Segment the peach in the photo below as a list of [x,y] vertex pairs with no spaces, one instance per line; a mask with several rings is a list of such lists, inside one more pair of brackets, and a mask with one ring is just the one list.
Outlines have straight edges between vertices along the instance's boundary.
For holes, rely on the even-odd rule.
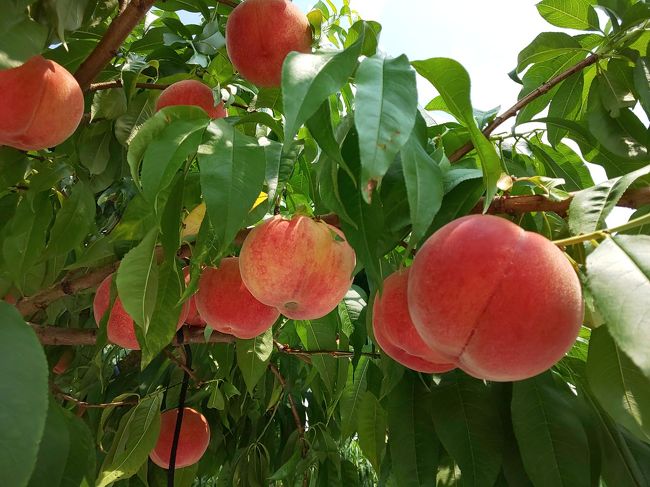
[[466,372],[476,378],[497,381],[510,381],[526,379],[544,371],[560,360],[571,347],[579,333],[583,316],[583,306],[580,283],[570,263],[554,244],[537,233],[527,232],[507,220],[494,216],[471,215],[458,219],[443,227],[428,239],[418,252],[411,268],[408,285],[408,304],[411,317],[424,342]]
[[[180,469],[194,464],[199,461],[207,449],[210,441],[210,429],[206,418],[193,408],[184,407],[179,438],[176,451],[175,468]],[[165,469],[169,468],[172,446],[178,413],[178,408],[162,412],[159,437],[154,448],[150,453],[150,459],[157,465]]]
[[156,103],[156,111],[168,106],[188,105],[197,106],[203,109],[212,119],[216,119],[226,117],[227,113],[225,108],[223,102],[215,103],[213,92],[208,86],[196,80],[183,80],[172,84],[165,89],[161,94]]
[[264,304],[278,308],[282,314],[292,319],[305,320],[320,318],[333,310],[345,295],[351,284],[356,261],[355,254],[340,230],[322,221],[316,221],[305,216],[295,216],[289,221],[278,215],[268,220],[252,230],[243,243],[240,255],[240,266],[242,278],[246,286],[255,297]]
[[73,76],[64,68],[55,62],[39,56],[34,56],[21,66],[5,70],[0,72],[0,144],[23,150],[40,150],[55,146],[67,139],[77,128],[83,115],[84,101],[82,90]]
[[373,307],[373,329],[376,342],[386,354],[399,363],[413,370],[428,373],[439,373],[446,372],[455,368],[453,364],[427,346],[417,332],[409,315],[407,299],[407,292],[409,269],[405,269],[394,273],[385,279],[382,292],[375,299]]
[[200,315],[210,327],[220,332],[230,334],[242,339],[251,339],[264,332],[272,326],[279,316],[279,312],[274,308],[263,304],[253,297],[242,281],[238,258],[232,257],[222,259],[218,268],[208,267],[203,270],[199,283],[199,289],[196,295],[196,304]]
[[[107,335],[109,342],[126,349],[139,350],[140,348],[135,332],[135,325],[134,321],[124,308],[118,295],[115,299],[107,324]],[[99,325],[110,304],[110,293],[113,276],[112,274],[103,280],[97,289],[93,304],[93,311],[96,322]],[[181,311],[177,327],[178,330],[183,324],[188,313],[188,306],[184,305]]]
[[228,54],[235,69],[247,80],[261,87],[279,87],[281,82],[282,65],[287,55],[292,51],[307,53],[311,51],[312,36],[311,29],[307,18],[294,3],[286,0],[245,0],[231,12],[226,25],[226,45]]
[[[205,327],[206,323],[200,315],[196,303],[196,296],[191,296],[187,302],[188,310],[188,314],[185,321],[188,325],[195,326]],[[188,266],[183,269],[185,281],[186,286],[190,280],[190,270]]]

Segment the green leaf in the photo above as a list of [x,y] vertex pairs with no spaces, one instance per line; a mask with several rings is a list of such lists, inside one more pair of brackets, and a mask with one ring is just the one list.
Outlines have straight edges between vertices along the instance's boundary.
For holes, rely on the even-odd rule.
[[153,116],[155,109],[156,93],[152,90],[139,94],[129,101],[126,113],[115,120],[114,126],[115,138],[124,146],[128,145],[138,132],[144,123]]
[[386,445],[387,414],[380,404],[376,397],[371,392],[367,391],[362,395],[359,406],[358,427],[358,438],[359,444],[364,454],[374,467],[375,471],[379,471],[381,461]]
[[116,89],[102,90],[96,92],[93,98],[91,109],[91,120],[94,120],[98,118],[104,118],[110,120],[114,120],[124,115],[127,111],[127,100],[125,94],[125,90],[121,88]]
[[[295,321],[296,331],[305,349],[310,350],[337,350],[337,345],[336,341],[337,335],[337,309],[327,315],[321,318],[308,321]],[[312,358],[312,363],[317,370],[327,390],[331,393],[333,393],[337,378],[337,359],[333,357],[324,355],[317,355]]]
[[483,173],[485,187],[487,192],[484,204],[484,211],[488,208],[496,194],[497,188],[497,182],[501,175],[501,162],[494,146],[482,133],[476,124],[470,98],[470,92],[471,88],[469,75],[459,62],[447,58],[433,58],[423,61],[416,61],[412,63],[418,73],[432,83],[438,91],[452,114],[468,129],[471,140],[479,156]]
[[79,418],[66,410],[62,410],[67,422],[67,426],[70,439],[70,444],[68,456],[61,483],[61,487],[93,486],[95,482],[96,462],[96,456],[94,440],[93,436],[86,424]]
[[[156,113],[137,129],[137,133],[130,140],[127,158],[133,179],[137,185],[140,185],[140,166],[147,153],[149,159],[162,152],[161,145],[173,153],[163,154],[164,160],[171,161],[175,160],[173,155],[178,148],[177,144],[172,146],[165,140],[165,136],[176,136],[173,129],[166,135],[166,129],[176,122],[187,129],[187,133],[192,133],[192,129],[199,130],[195,127],[202,125],[207,126],[209,119],[206,112],[201,108],[194,106],[175,106],[166,108]],[[160,180],[160,175],[154,167],[159,161],[151,159],[147,165],[149,173],[148,178],[150,183]],[[149,146],[154,143],[154,148],[149,152]],[[182,142],[183,138],[181,134],[178,139]],[[157,174],[159,178],[153,178]],[[166,164],[159,164],[165,167]]]
[[571,148],[564,144],[558,144],[553,148],[543,143],[539,138],[528,140],[528,146],[536,158],[543,163],[547,176],[564,180],[563,189],[567,191],[579,191],[585,187],[593,186],[594,182],[587,167],[580,156],[574,152]]
[[105,120],[85,127],[81,130],[81,134],[79,138],[78,146],[79,158],[82,165],[88,169],[91,175],[98,175],[103,173],[108,166],[110,159],[110,145],[113,138],[112,125],[110,121]]
[[415,244],[422,239],[441,206],[444,192],[442,171],[438,165],[427,153],[414,132],[401,150],[401,155],[404,177],[406,184],[412,227],[411,243]]
[[590,388],[600,404],[614,419],[642,440],[646,442],[650,440],[650,379],[644,376],[640,369],[622,352],[610,336],[606,327],[600,327],[592,331],[589,343],[589,352],[586,369],[586,373]]
[[[584,74],[580,72],[571,76],[561,84],[557,92],[553,97],[550,103],[548,114],[549,117],[559,118],[573,120],[577,118],[582,108],[582,100],[584,84]],[[552,146],[556,147],[567,133],[567,131],[561,129],[555,125],[548,126],[548,139]]]
[[70,448],[70,436],[68,431],[67,422],[62,410],[58,403],[52,398],[50,398],[45,427],[40,443],[37,461],[28,485],[30,487],[39,487],[47,485],[58,486],[60,485],[68,457],[68,453]]
[[266,171],[266,158],[264,148],[258,144],[257,140],[244,135],[222,120],[215,120],[208,127],[203,144],[199,148],[198,156],[201,175],[201,187],[209,216],[219,240],[219,250],[224,253],[245,221],[262,188]]
[[630,109],[621,109],[617,118],[612,118],[601,103],[592,101],[595,97],[590,95],[589,106],[587,114],[588,127],[597,140],[606,148],[614,154],[626,158],[648,161],[649,157],[646,141],[648,137],[646,127]]
[[45,355],[36,335],[23,319],[14,307],[0,300],[0,369],[3,375],[0,385],[0,427],[0,453],[0,485],[22,487],[27,484],[36,462],[40,441],[45,427],[48,410],[48,369]]
[[416,374],[409,371],[390,393],[388,397],[388,412],[389,446],[392,463],[393,478],[397,487],[419,487],[436,485],[436,473],[438,465],[439,447],[432,419],[431,412],[433,403],[431,395],[425,388]]
[[[282,90],[285,118],[285,141],[292,141],[300,126],[313,115],[328,97],[340,90],[341,86],[346,83],[356,68],[363,44],[364,34],[358,40],[341,52],[331,52],[311,54],[292,52],[286,58],[283,65],[282,80]],[[369,28],[363,21],[363,32]]]
[[374,188],[378,187],[382,179],[399,151],[408,139],[414,125],[417,112],[417,93],[415,75],[409,64],[407,57],[403,55],[393,59],[376,55],[363,60],[356,73],[355,124],[359,138],[361,169],[360,185],[365,201],[370,203]]
[[51,230],[46,252],[51,256],[55,256],[64,254],[80,245],[86,237],[95,218],[95,200],[94,195],[89,187],[82,181],[78,181],[72,189],[70,197],[65,200],[61,208],[56,214],[54,224]]
[[471,486],[493,485],[501,469],[503,434],[496,396],[490,387],[478,380],[474,379],[459,371],[455,371],[444,375],[440,385],[433,389],[432,409],[436,431],[441,442],[460,468],[464,485]]
[[573,487],[590,486],[589,446],[586,433],[576,412],[575,399],[565,386],[560,387],[549,372],[539,376],[524,381],[516,382],[513,386],[513,394],[511,407],[514,432],[520,449],[525,469],[535,486],[569,486]]
[[182,293],[181,278],[174,260],[164,263],[159,269],[157,280],[156,305],[144,335],[145,341],[142,350],[142,369],[161,352],[172,340],[176,331],[182,307],[178,302]]
[[600,184],[576,193],[570,205],[569,212],[569,227],[574,235],[590,233],[603,227],[607,217],[628,188],[639,178],[650,173],[650,165],[618,178],[611,179]]
[[650,114],[650,63],[649,58],[644,58],[640,57],[637,62],[634,72],[634,85],[638,93],[640,103],[647,114]]
[[236,347],[237,364],[244,378],[248,390],[251,395],[255,387],[265,372],[273,350],[273,336],[271,328],[262,334],[250,340],[244,340],[238,339]]
[[650,300],[650,237],[622,235],[607,239],[596,248],[587,258],[587,285],[594,299],[596,306],[602,315],[610,333],[620,348],[642,371],[646,377],[650,378],[650,357],[647,346],[650,341],[650,309],[647,304]]
[[536,37],[530,44],[519,53],[518,57],[517,72],[521,73],[530,65],[552,59],[560,55],[575,51],[581,49],[581,45],[577,40],[565,33],[559,32],[543,32]]
[[144,398],[132,409],[121,418],[118,429],[115,435],[110,449],[103,462],[97,481],[96,487],[106,487],[118,480],[128,478],[134,475],[147,460],[148,455],[155,445],[160,431],[160,408],[162,397],[161,393]]
[[599,30],[599,25],[597,13],[592,6],[594,2],[591,0],[542,0],[537,6],[538,11],[545,20],[554,26],[580,30]]
[[345,388],[342,393],[339,403],[340,407],[341,423],[341,434],[342,438],[347,438],[357,431],[358,415],[361,399],[367,388],[367,372],[370,365],[370,359],[362,355],[355,369],[350,368],[348,372],[349,377]]
[[156,262],[155,248],[159,230],[155,229],[150,230],[143,240],[124,257],[118,269],[116,282],[118,293],[125,310],[134,320],[136,324],[146,336],[156,304],[156,299],[158,291],[159,272]]
[[207,125],[207,117],[202,117],[174,120],[157,133],[155,138],[149,142],[143,156],[141,172],[141,184],[144,197],[157,207],[160,193],[169,186],[184,162],[196,152],[200,144]]
[[[0,51],[0,68],[12,68],[18,66],[33,56],[41,53],[47,44],[48,30],[46,26],[32,20],[27,17],[22,13],[7,11],[3,4],[3,17],[13,20],[8,29],[0,23],[0,27],[4,27],[0,31],[0,45],[2,48]],[[17,19],[14,15],[18,15]]]
[[626,61],[614,59],[608,62],[607,70],[600,71],[596,77],[594,82],[599,93],[601,102],[609,114],[614,118],[619,117],[621,109],[628,108],[633,108],[636,104],[634,92],[633,69]]

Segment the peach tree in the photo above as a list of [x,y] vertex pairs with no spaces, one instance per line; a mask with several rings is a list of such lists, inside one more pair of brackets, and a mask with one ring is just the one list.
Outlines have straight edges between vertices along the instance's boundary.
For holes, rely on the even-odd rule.
[[[381,51],[381,24],[361,19],[349,1],[318,0],[307,13],[285,0],[5,0],[0,7],[0,304],[0,484],[4,486],[437,486],[648,486],[650,480],[650,6],[645,0],[541,0],[535,8],[553,28],[530,38],[509,75],[522,89],[510,109],[472,107],[470,76],[459,62],[444,57],[415,60]],[[616,206],[634,210],[626,223],[606,223]],[[417,76],[439,93],[431,100],[418,99]],[[595,183],[590,167],[604,169],[606,180]]]

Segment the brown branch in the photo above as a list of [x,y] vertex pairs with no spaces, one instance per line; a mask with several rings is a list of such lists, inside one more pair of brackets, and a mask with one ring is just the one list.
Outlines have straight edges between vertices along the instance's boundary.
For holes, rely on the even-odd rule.
[[[98,329],[84,329],[68,328],[30,324],[32,328],[36,333],[39,340],[43,345],[96,345]],[[185,330],[183,343],[179,344],[176,338],[172,341],[172,346],[179,346],[186,343],[194,344],[213,343],[232,343],[237,339],[233,336],[213,331],[208,340],[205,339],[203,327],[187,327]]]
[[131,0],[127,6],[113,19],[106,32],[95,48],[79,67],[74,75],[82,89],[86,90],[94,79],[104,68],[111,59],[117,55],[119,48],[128,36],[143,18],[154,3],[155,0]]
[[66,400],[73,403],[77,406],[83,408],[107,408],[112,407],[131,406],[139,404],[137,400],[127,401],[119,401],[104,403],[89,403],[78,399],[62,391],[57,385],[53,384],[52,387],[52,391],[55,396],[61,399]]
[[[89,91],[97,91],[110,89],[115,88],[119,88],[123,86],[122,80],[112,80],[114,81],[99,82],[90,84],[87,89]],[[169,85],[165,84],[149,83],[136,83],[137,88],[157,90],[162,90],[166,89]]]
[[287,397],[294,420],[301,444],[302,456],[305,457],[307,452],[308,446],[305,440],[305,429],[299,416],[295,402],[292,396],[287,390],[287,385],[286,381],[275,364],[271,363],[268,366],[280,383]]
[[[306,357],[313,356],[325,355],[337,358],[351,358],[355,356],[355,352],[339,350],[307,350],[291,347],[291,346],[282,344],[274,339],[275,345],[279,352],[286,354]],[[360,355],[367,356],[373,358],[380,358],[379,353],[367,352],[361,352]]]
[[[547,93],[554,87],[574,74],[595,63],[600,59],[598,54],[592,53],[583,60],[552,79],[543,84],[520,100],[501,115],[497,117],[483,130],[483,134],[487,137],[499,126],[504,122],[514,116],[523,108],[529,104],[534,100]],[[474,148],[473,143],[469,142],[457,150],[448,158],[453,163],[458,161]]]
[[[195,382],[196,387],[200,387],[204,381],[199,378],[191,368],[187,366],[185,362],[177,357],[169,350],[165,348],[164,352],[167,358],[188,374],[191,379]],[[183,344],[187,343],[184,339]],[[179,350],[183,350],[182,348]]]

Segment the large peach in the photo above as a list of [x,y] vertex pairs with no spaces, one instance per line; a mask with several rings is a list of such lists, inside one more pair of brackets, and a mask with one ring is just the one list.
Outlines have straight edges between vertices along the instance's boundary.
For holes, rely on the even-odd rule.
[[67,70],[55,62],[39,56],[34,56],[21,66],[0,72],[0,144],[23,150],[41,150],[58,145],[66,139],[75,131],[83,116],[84,100],[82,91],[76,80]]
[[293,319],[304,320],[320,318],[333,310],[343,298],[350,287],[356,260],[354,252],[340,230],[322,221],[317,221],[304,216],[294,216],[290,221],[276,215],[252,230],[243,243],[240,255],[240,266],[242,278],[252,295],[265,304],[278,308],[282,314]]
[[387,355],[404,366],[417,371],[428,373],[441,373],[454,369],[455,365],[427,346],[417,332],[409,315],[407,297],[407,292],[409,269],[405,269],[394,273],[384,280],[382,292],[375,298],[373,309],[373,329],[376,342]]
[[196,304],[200,315],[210,327],[220,332],[230,334],[242,339],[248,339],[253,338],[264,332],[272,326],[279,316],[279,312],[274,308],[266,305],[256,300],[243,283],[240,272],[239,259],[235,257],[222,259],[218,268],[208,267],[203,270],[199,283],[199,290],[196,295]]
[[[107,335],[109,342],[126,349],[139,350],[140,348],[135,332],[135,325],[134,321],[124,308],[119,297],[117,295],[107,322]],[[93,313],[97,324],[99,324],[110,304],[110,293],[113,274],[104,279],[97,289],[93,304]],[[186,303],[182,308],[177,326],[177,330],[182,326],[188,313],[188,306]]]
[[[196,304],[196,296],[191,296],[187,302],[188,310],[188,314],[185,321],[188,325],[195,326],[205,327],[207,322],[201,317]],[[190,282],[190,271],[189,266],[183,269],[185,280],[186,285]]]
[[212,119],[216,119],[226,117],[227,113],[225,108],[223,102],[215,103],[213,92],[208,86],[196,80],[182,80],[167,87],[161,94],[156,103],[156,111],[168,106],[188,105],[197,106],[205,110]]
[[[210,429],[206,418],[199,412],[191,408],[184,407],[179,438],[176,451],[175,468],[179,469],[194,464],[199,461],[207,449],[210,439]],[[159,437],[154,448],[149,455],[152,461],[161,468],[168,469],[170,463],[171,451],[178,414],[178,408],[162,412]]]
[[410,272],[408,287],[408,303],[411,317],[420,335],[427,344],[474,377],[497,381],[521,380],[539,374],[553,365],[570,349],[578,334],[583,319],[583,307],[580,283],[570,263],[554,244],[540,235],[525,231],[507,220],[493,216],[474,215],[461,218],[443,227],[428,239],[417,254]]
[[311,51],[312,34],[308,19],[293,2],[285,0],[245,0],[231,12],[226,25],[226,48],[233,65],[245,79],[259,86],[266,87],[278,87],[281,82],[282,65],[289,52],[294,51],[306,53]]

